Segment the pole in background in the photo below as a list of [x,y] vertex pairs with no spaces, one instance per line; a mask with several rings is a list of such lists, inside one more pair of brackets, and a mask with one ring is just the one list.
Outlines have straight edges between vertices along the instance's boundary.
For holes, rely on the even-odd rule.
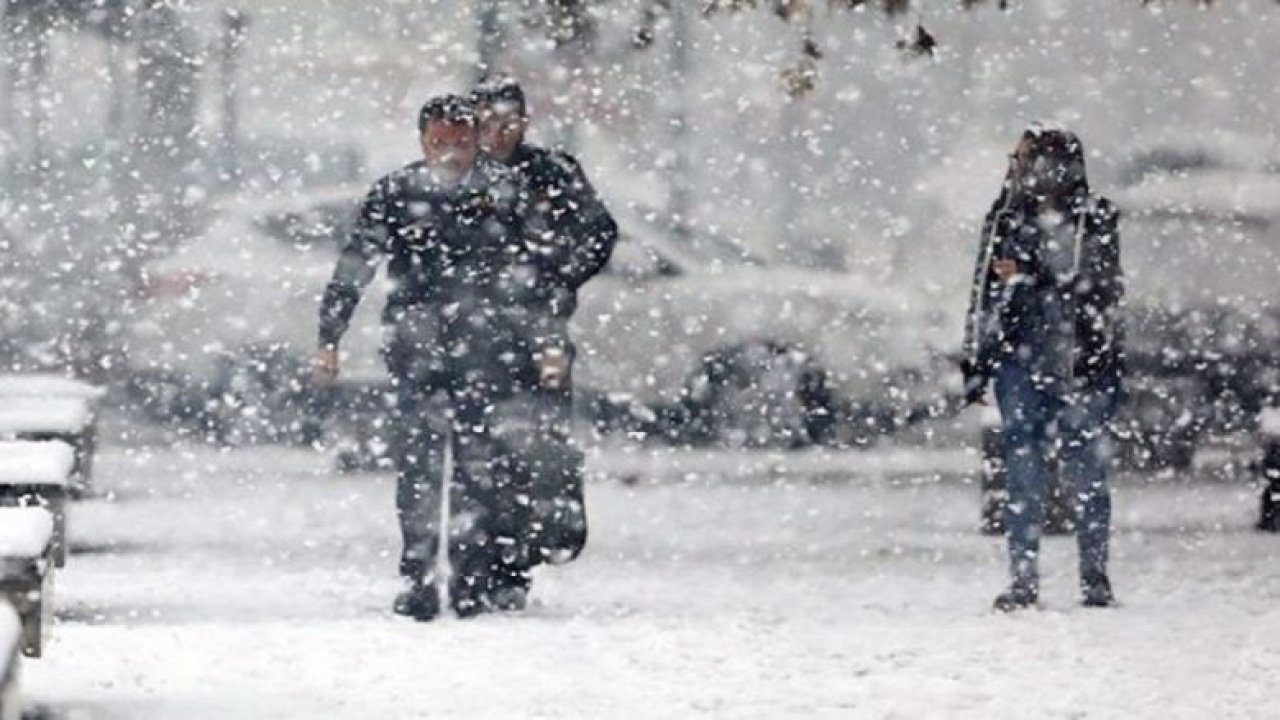
[[692,194],[688,118],[688,78],[690,71],[690,54],[691,32],[685,0],[672,0],[668,3],[672,33],[669,58],[670,88],[669,183],[668,210],[673,236],[679,241],[688,241],[690,237],[689,222],[692,205]]
[[11,146],[14,152],[12,166],[15,175],[30,174],[38,181],[38,170],[47,159],[48,124],[47,107],[49,89],[47,88],[49,37],[52,9],[40,7],[24,7],[22,11],[10,6],[6,13],[6,32],[9,42],[5,61],[11,80],[8,90],[8,115]]
[[121,13],[113,13],[108,25],[107,44],[107,73],[110,92],[105,135],[108,142],[116,151],[127,139],[131,123],[128,115],[130,103],[131,90],[130,75],[126,66],[128,23],[128,15]]
[[0,2],[0,188],[7,188],[12,179],[14,156],[16,152],[16,145],[14,141],[15,117],[13,110],[15,99],[15,81],[16,21],[8,2]]
[[221,156],[221,181],[224,186],[235,186],[241,174],[240,153],[240,120],[238,108],[239,85],[238,80],[239,66],[249,25],[249,17],[240,10],[227,9],[222,16],[222,40],[220,56],[221,68]]
[[0,85],[3,89],[3,105],[0,109],[0,130],[7,134],[7,145],[10,155],[6,164],[9,182],[22,182],[30,175],[32,180],[40,180],[38,169],[47,159],[48,122],[47,105],[50,99],[47,84],[49,35],[54,8],[34,4],[24,5],[0,0],[4,7],[4,13],[0,20],[3,26],[2,64],[4,71]]
[[478,0],[477,15],[477,62],[474,80],[478,82],[495,70],[501,53],[503,37],[498,5],[498,0]]
[[49,44],[51,28],[51,18],[43,13],[35,13],[39,20],[31,29],[31,53],[32,91],[29,111],[31,115],[32,160],[34,169],[42,168],[49,159],[49,120],[48,109],[51,105],[51,90],[49,86]]
[[130,212],[134,207],[129,173],[132,166],[130,138],[136,123],[132,114],[133,104],[131,100],[138,94],[128,63],[132,45],[132,20],[134,15],[125,4],[112,6],[107,21],[107,71],[110,94],[105,128],[105,147],[112,194],[114,198],[112,214],[117,228],[131,228],[136,220]]

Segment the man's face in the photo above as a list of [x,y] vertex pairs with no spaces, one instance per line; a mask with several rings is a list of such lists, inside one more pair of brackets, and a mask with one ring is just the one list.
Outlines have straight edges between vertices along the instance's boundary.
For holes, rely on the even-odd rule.
[[482,148],[493,157],[503,162],[509,162],[522,141],[527,127],[527,120],[516,103],[496,103],[481,108],[479,113],[480,123],[480,143]]
[[446,184],[457,184],[474,164],[479,148],[479,141],[476,126],[465,123],[429,122],[420,139],[425,160],[432,173],[437,179]]

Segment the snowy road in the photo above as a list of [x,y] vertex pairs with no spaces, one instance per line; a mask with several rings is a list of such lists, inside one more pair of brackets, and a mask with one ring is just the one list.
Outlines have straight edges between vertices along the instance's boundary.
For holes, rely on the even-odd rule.
[[[827,462],[848,468],[842,481],[795,482],[729,455],[720,463],[734,479],[628,484],[604,479],[589,488],[593,543],[579,563],[540,574],[533,608],[523,616],[418,624],[392,617],[396,538],[390,478],[334,476],[326,456],[263,448],[229,453],[194,446],[147,453],[107,449],[97,474],[116,499],[76,506],[72,522],[77,554],[59,578],[60,621],[46,658],[26,664],[27,701],[54,718],[130,718],[1047,717],[1276,717],[1280,712],[1280,538],[1250,532],[1255,494],[1243,484],[1125,484],[1118,491],[1114,577],[1124,608],[1090,612],[1074,606],[1072,545],[1059,538],[1047,548],[1047,609],[1014,617],[993,617],[986,608],[1003,581],[1001,543],[973,532],[977,491],[959,482],[897,482],[857,473],[857,454]],[[606,455],[592,458],[597,470],[631,474],[644,464]]]

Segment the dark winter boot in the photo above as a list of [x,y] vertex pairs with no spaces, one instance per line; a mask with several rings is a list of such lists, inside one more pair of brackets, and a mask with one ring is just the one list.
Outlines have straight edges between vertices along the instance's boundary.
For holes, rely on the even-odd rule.
[[398,594],[393,605],[393,611],[398,615],[407,616],[419,621],[430,621],[438,615],[440,610],[440,605],[438,592],[434,584],[427,583],[414,579],[406,579],[406,588]]
[[1270,484],[1263,489],[1261,496],[1259,518],[1257,529],[1264,532],[1280,532],[1280,479],[1272,478]]
[[577,558],[587,543],[588,529],[582,477],[583,454],[566,442],[548,441],[536,445],[537,454],[531,463],[533,477],[532,504],[535,552],[535,562],[545,562],[551,565],[563,565]]
[[1259,520],[1256,526],[1259,531],[1270,532],[1280,532],[1280,442],[1273,437],[1264,443],[1264,456],[1258,468],[1264,483],[1260,498]]
[[1010,613],[1032,608],[1038,605],[1038,590],[1033,586],[1015,582],[1005,591],[997,596],[993,604],[993,611],[1004,613]]
[[1083,607],[1098,608],[1113,607],[1116,602],[1108,577],[1103,573],[1085,575],[1081,580],[1082,602]]
[[519,612],[526,609],[531,582],[529,573],[508,565],[502,565],[495,569],[494,573],[489,579],[485,601],[490,609],[500,612]]
[[500,612],[519,612],[526,609],[528,596],[528,588],[515,584],[498,586],[490,592],[488,600],[493,609]]
[[473,577],[456,575],[450,585],[450,604],[457,617],[461,619],[473,618],[483,613],[488,609],[486,601],[487,591],[483,577]]

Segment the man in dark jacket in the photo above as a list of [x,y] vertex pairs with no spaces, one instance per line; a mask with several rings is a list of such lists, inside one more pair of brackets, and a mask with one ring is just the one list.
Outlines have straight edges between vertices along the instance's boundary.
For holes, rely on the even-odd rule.
[[563,150],[551,150],[527,142],[525,136],[530,122],[524,91],[513,78],[497,76],[481,82],[472,93],[480,119],[481,145],[485,152],[518,174],[527,188],[531,230],[542,241],[544,256],[543,270],[547,281],[542,300],[550,314],[562,318],[569,318],[576,308],[576,294],[583,285],[602,270],[610,257],[618,237],[618,228],[576,159]]
[[532,522],[528,535],[531,564],[568,562],[580,553],[588,537],[582,485],[582,455],[572,444],[569,427],[572,405],[572,362],[576,352],[568,333],[568,321],[576,308],[578,290],[605,267],[617,240],[618,228],[575,159],[565,152],[548,150],[525,141],[529,120],[523,89],[512,78],[501,76],[482,81],[473,93],[480,119],[481,143],[485,151],[518,174],[526,191],[527,225],[539,259],[536,286],[539,292],[526,304],[526,327],[531,328],[540,383],[530,393],[501,408],[513,429],[507,439],[517,447],[532,484]]
[[[518,176],[479,152],[477,123],[471,102],[453,95],[433,99],[420,110],[419,127],[424,158],[376,181],[365,200],[322,299],[315,379],[330,383],[338,373],[338,346],[362,293],[385,257],[393,285],[382,317],[388,339],[383,351],[397,397],[393,453],[398,465],[397,507],[404,543],[399,569],[407,584],[395,603],[396,612],[427,621],[440,611],[442,586],[437,575],[443,478],[446,467],[455,466],[450,479],[449,596],[458,614],[523,607],[527,583],[516,582],[527,563],[515,557],[527,520],[521,499],[528,491],[511,467],[492,426],[489,408],[532,383],[529,345],[522,334],[517,309],[538,290],[531,282],[537,260],[525,246],[523,193]],[[443,407],[432,405],[436,394],[445,395]]]
[[965,338],[965,382],[969,398],[978,402],[993,379],[1003,422],[1009,498],[1006,520],[1013,581],[994,603],[997,610],[1010,611],[1037,604],[1039,588],[1038,560],[1044,496],[1056,457],[1065,486],[1077,503],[1082,600],[1086,606],[1108,606],[1115,603],[1107,573],[1110,505],[1104,444],[1105,425],[1117,410],[1123,366],[1123,335],[1119,309],[1123,291],[1117,211],[1109,201],[1091,194],[1086,180],[1084,151],[1078,138],[1069,132],[1034,126],[1025,133],[1014,154],[1002,194],[985,220]]

